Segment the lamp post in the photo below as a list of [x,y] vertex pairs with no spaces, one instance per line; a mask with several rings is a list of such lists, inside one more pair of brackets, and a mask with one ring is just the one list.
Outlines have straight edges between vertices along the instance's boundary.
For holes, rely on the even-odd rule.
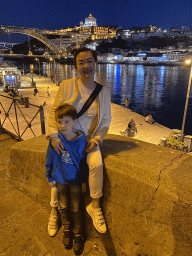
[[56,78],[55,65],[55,59],[54,58],[50,58],[51,62],[52,60],[54,64],[54,75],[55,81],[56,83]]
[[190,76],[189,77],[188,87],[186,99],[185,108],[184,113],[182,126],[181,133],[181,140],[183,143],[184,139],[184,135],[183,137],[184,131],[185,123],[187,111],[189,98],[190,94],[191,87],[192,73],[192,65],[191,60],[187,60],[186,62],[187,64],[191,64]]
[[40,63],[39,58],[35,58],[36,61],[38,61],[39,71],[39,79],[40,77]]

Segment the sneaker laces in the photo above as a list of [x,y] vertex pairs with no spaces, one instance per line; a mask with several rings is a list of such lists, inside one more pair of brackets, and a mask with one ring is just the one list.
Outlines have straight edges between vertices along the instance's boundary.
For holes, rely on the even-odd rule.
[[71,237],[70,230],[63,230],[63,232],[65,236],[65,238],[70,238]]
[[105,224],[105,220],[102,212],[100,208],[99,211],[97,213],[98,218],[99,222],[99,225],[101,225]]
[[49,221],[49,228],[53,228],[57,227],[57,222],[56,224],[57,220],[57,216],[52,216],[51,214]]
[[80,238],[83,237],[79,234],[74,234],[74,241],[78,243],[79,241],[80,243],[82,239]]

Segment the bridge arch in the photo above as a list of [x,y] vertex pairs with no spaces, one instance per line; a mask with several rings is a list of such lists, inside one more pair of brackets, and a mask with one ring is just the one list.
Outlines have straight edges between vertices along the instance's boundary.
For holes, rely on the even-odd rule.
[[0,35],[13,33],[17,33],[27,35],[32,37],[35,38],[43,43],[50,49],[54,52],[53,53],[59,56],[61,56],[61,53],[60,48],[44,36],[38,32],[37,31],[36,29],[21,28],[13,27],[0,27]]

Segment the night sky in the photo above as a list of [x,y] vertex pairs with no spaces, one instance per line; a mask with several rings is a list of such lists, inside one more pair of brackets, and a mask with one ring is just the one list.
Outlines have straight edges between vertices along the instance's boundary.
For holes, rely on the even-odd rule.
[[162,27],[164,29],[170,29],[171,27],[180,28],[183,26],[188,26],[192,27],[192,23],[191,19],[192,15],[192,0],[163,0],[159,1],[141,0],[128,1],[124,0],[109,0],[111,1],[103,0],[78,1],[70,0],[69,1],[63,0],[1,0],[0,9],[0,25],[14,26],[47,29],[53,30],[75,26],[79,26],[81,19],[84,23],[86,17],[88,17],[90,13],[97,19],[97,25],[116,25],[121,26],[125,29],[129,29],[133,26],[141,26],[154,25]]

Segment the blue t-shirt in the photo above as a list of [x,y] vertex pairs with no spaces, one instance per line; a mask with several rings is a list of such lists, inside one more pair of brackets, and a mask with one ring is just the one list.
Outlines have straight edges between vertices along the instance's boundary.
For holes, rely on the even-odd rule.
[[46,157],[46,176],[50,182],[55,181],[60,184],[72,185],[79,184],[83,182],[87,182],[88,176],[88,167],[86,161],[86,154],[83,152],[87,144],[84,133],[77,138],[69,142],[62,133],[58,132],[58,137],[60,138],[61,142],[64,147],[64,153],[59,155],[54,150],[49,141]]

